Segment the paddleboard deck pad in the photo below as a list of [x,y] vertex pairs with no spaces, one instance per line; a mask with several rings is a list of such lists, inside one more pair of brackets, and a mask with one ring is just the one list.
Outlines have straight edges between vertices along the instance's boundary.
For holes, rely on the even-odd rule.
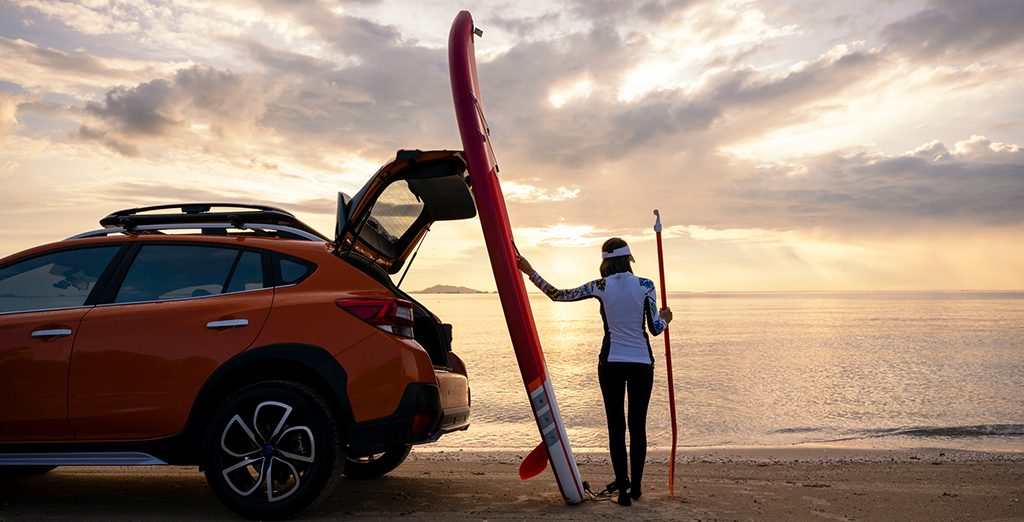
[[492,150],[478,85],[475,58],[474,35],[483,35],[474,28],[471,13],[462,10],[456,17],[449,36],[449,68],[454,105],[462,143],[466,155],[475,201],[500,299],[523,381],[526,387],[544,446],[559,488],[565,500],[573,505],[584,499],[584,488],[558,408],[523,279],[517,267],[515,246],[504,200],[497,176],[498,170]]

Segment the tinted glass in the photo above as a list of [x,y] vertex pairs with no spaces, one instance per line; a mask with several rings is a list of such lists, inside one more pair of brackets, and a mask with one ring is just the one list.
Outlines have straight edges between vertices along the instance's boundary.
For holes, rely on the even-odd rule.
[[62,251],[37,257],[0,268],[0,312],[36,310],[74,307],[83,306],[95,283],[121,246],[105,246]]
[[420,198],[411,192],[407,181],[398,181],[388,186],[374,204],[367,225],[376,231],[390,243],[395,244],[414,223],[423,210],[424,205]]
[[185,245],[147,244],[142,247],[129,270],[114,302],[154,301],[204,296],[223,293],[229,273],[239,252],[235,249],[203,246]]
[[299,281],[312,271],[312,267],[287,259],[282,259],[280,262],[280,267],[282,284],[291,284]]
[[233,272],[226,292],[235,292],[259,289],[264,288],[263,275],[261,257],[260,253],[249,251],[243,251]]

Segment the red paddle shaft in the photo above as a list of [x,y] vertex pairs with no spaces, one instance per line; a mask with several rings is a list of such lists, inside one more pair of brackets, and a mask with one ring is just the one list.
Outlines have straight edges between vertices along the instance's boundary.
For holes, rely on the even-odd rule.
[[[670,497],[674,500],[674,477],[678,431],[677,427],[673,376],[671,358],[669,329],[667,325],[663,333],[665,341],[665,356],[672,427],[672,445],[670,461],[669,483]],[[667,308],[667,296],[665,280],[660,215],[657,209],[653,212],[657,216],[654,228],[656,235],[660,278],[661,300],[662,308]]]

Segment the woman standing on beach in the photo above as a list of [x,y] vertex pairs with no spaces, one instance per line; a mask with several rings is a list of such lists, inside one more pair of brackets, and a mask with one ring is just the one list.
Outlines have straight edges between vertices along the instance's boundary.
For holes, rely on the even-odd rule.
[[[522,255],[518,259],[518,266],[542,292],[555,301],[576,301],[587,298],[597,298],[601,304],[600,310],[604,325],[604,335],[599,360],[598,373],[608,424],[610,453],[619,493],[618,504],[626,506],[642,495],[642,478],[646,454],[646,418],[653,385],[653,354],[644,325],[654,335],[659,335],[673,318],[670,308],[657,310],[654,281],[634,276],[630,262],[634,261],[627,244],[622,238],[610,238],[602,247],[601,278],[569,290],[560,290],[547,283]],[[630,451],[627,457],[625,438],[627,426],[630,434]],[[631,457],[632,485],[627,472],[627,458]],[[626,392],[630,403],[627,423],[625,409]]]

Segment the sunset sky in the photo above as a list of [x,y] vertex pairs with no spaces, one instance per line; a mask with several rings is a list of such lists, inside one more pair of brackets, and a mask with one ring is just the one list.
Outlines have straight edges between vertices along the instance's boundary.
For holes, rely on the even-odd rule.
[[[869,290],[1024,290],[1024,23],[1023,0],[866,0],[820,1],[596,0],[534,1],[366,0],[161,1],[141,0],[0,0],[0,256],[97,228],[100,217],[123,208],[188,201],[249,202],[282,206],[325,233],[333,230],[336,192],[352,194],[400,148],[460,149],[447,70],[447,33],[458,11],[468,9],[484,35],[476,41],[481,91],[517,244],[544,276],[558,287],[576,286],[596,277],[601,242],[613,235],[630,241],[640,275],[657,278],[652,209],[662,211],[669,286],[672,291]],[[494,290],[479,224],[476,220],[434,225],[403,287],[414,291],[437,283]]]

